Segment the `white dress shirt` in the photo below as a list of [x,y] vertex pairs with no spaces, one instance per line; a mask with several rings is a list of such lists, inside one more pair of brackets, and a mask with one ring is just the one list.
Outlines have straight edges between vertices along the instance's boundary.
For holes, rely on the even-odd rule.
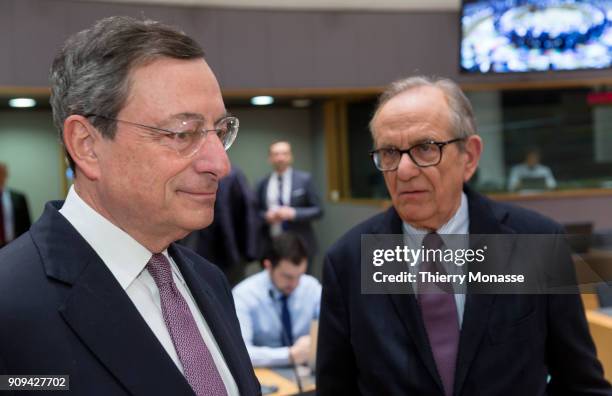
[[[447,246],[452,245],[451,249],[466,248],[469,246],[456,246],[457,240],[448,241],[444,241],[444,235],[456,235],[469,233],[469,215],[467,197],[462,191],[461,198],[461,202],[459,208],[450,220],[436,231],[441,237]],[[424,238],[430,231],[413,227],[407,223],[403,222],[403,230],[405,243],[412,248],[419,248],[422,244]],[[459,323],[459,328],[461,328],[465,306],[465,290],[458,290],[455,287],[454,294]],[[465,270],[459,270],[455,265],[451,265],[450,268],[446,267],[448,274],[458,273],[465,273]],[[416,265],[410,267],[410,273],[418,273],[418,269],[420,262]],[[417,292],[416,288],[417,284],[413,283],[414,292]]]
[[[129,235],[102,216],[81,199],[72,186],[65,201],[59,212],[66,218],[94,250],[111,272],[126,293],[150,328],[180,371],[184,372],[162,314],[159,291],[154,280],[145,267],[153,254]],[[239,395],[237,385],[228,367],[217,343],[172,257],[164,249],[163,253],[171,264],[174,282],[186,301],[203,339],[211,354],[229,395]]]
[[[276,171],[271,173],[268,183],[266,194],[267,209],[270,209],[279,207],[279,197],[278,178],[279,174]],[[281,176],[283,185],[282,198],[283,206],[290,206],[292,179],[292,168],[289,166]],[[270,226],[270,232],[271,236],[276,236],[282,234],[282,228],[281,223],[277,223]]]

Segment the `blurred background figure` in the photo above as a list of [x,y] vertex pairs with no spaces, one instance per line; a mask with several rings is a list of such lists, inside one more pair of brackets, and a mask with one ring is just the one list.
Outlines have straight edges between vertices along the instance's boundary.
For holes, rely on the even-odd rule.
[[267,246],[270,242],[269,237],[277,236],[284,231],[294,232],[302,238],[306,245],[308,259],[312,260],[317,251],[317,243],[311,222],[316,219],[321,217],[323,213],[319,197],[312,182],[310,173],[291,168],[293,157],[290,143],[286,141],[277,141],[269,146],[269,161],[274,171],[258,183],[256,189],[257,207],[261,216],[265,221],[263,235]]
[[541,159],[540,150],[536,147],[531,147],[526,150],[524,160],[522,163],[515,165],[511,168],[508,185],[509,191],[524,190],[537,190],[554,189],[557,185],[556,181],[550,168],[540,163]]
[[209,227],[193,232],[180,242],[219,267],[225,274],[232,286],[244,278],[244,270],[246,263],[259,259],[262,254],[262,245],[260,239],[261,221],[256,211],[254,194],[242,170],[237,167],[233,166],[229,174],[220,180],[214,210],[214,221]]
[[6,164],[0,162],[0,248],[7,244],[29,230],[31,224],[31,220],[27,202],[25,195],[19,192],[13,190],[6,187],[6,182],[8,178],[8,168]]
[[321,285],[315,278],[305,273],[308,265],[306,246],[298,235],[288,232],[275,237],[271,241],[270,250],[266,253],[263,262],[265,269],[249,277],[237,285],[233,290],[234,299],[243,337],[252,362],[254,366],[277,366],[307,363],[311,353],[311,349],[316,347],[311,341],[310,333],[313,321],[318,320],[321,294]]

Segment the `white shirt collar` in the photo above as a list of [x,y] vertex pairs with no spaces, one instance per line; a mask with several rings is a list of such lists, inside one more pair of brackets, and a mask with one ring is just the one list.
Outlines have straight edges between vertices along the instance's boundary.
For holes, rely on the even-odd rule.
[[[153,254],[128,234],[90,207],[76,192],[72,185],[64,204],[59,212],[66,218],[94,250],[110,270],[125,291],[144,269]],[[172,262],[166,249],[162,253]]]
[[277,171],[273,171],[272,173],[272,177],[276,179],[279,177],[277,176],[282,176],[284,181],[291,177],[292,171],[292,167],[289,167],[281,174],[280,175]]

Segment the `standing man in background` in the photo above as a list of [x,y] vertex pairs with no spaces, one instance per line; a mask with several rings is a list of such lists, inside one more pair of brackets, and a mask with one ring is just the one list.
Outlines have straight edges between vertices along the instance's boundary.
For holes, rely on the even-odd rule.
[[76,179],[65,201],[48,202],[41,217],[24,236],[0,251],[0,374],[61,374],[70,376],[70,395],[168,395],[231,396],[260,394],[260,389],[242,339],[229,285],[219,268],[174,241],[211,224],[219,180],[230,171],[226,151],[237,136],[238,120],[226,111],[220,88],[199,44],[184,33],[155,21],[111,16],[70,37],[53,62],[50,75],[53,116]]
[[311,345],[310,334],[311,323],[319,317],[321,286],[316,278],[306,274],[308,262],[305,246],[300,237],[290,232],[286,232],[272,239],[272,244],[263,261],[265,270],[251,276],[240,283],[232,290],[243,337],[254,366],[275,366],[306,363],[312,349],[316,345]]
[[292,168],[293,158],[290,142],[284,141],[278,141],[270,144],[268,160],[273,169],[272,173],[257,184],[256,190],[257,206],[260,214],[265,221],[264,234],[266,245],[270,245],[270,238],[278,235],[285,231],[291,231],[302,237],[306,245],[309,259],[312,260],[317,251],[317,243],[311,223],[314,220],[321,217],[323,213],[319,196],[316,191],[309,173]]
[[[604,378],[589,331],[579,293],[562,295],[427,293],[427,287],[412,294],[362,294],[361,266],[362,234],[393,234],[418,240],[425,249],[439,249],[445,243],[440,235],[463,234],[497,235],[502,234],[561,234],[562,226],[534,212],[491,200],[465,186],[477,168],[482,149],[482,140],[477,134],[471,104],[456,83],[446,79],[436,80],[420,77],[412,77],[392,83],[380,97],[370,126],[375,148],[371,153],[375,165],[383,174],[393,207],[353,228],[331,247],[325,259],[317,360],[317,394],[323,396],[342,394],[361,395],[501,396],[512,395],[612,395],[610,385]],[[559,271],[574,270],[569,255],[558,264]],[[420,262],[418,268],[432,267]]]
[[18,237],[29,229],[31,224],[30,215],[26,198],[23,194],[6,187],[6,182],[8,178],[8,166],[4,163],[0,162],[0,248]]

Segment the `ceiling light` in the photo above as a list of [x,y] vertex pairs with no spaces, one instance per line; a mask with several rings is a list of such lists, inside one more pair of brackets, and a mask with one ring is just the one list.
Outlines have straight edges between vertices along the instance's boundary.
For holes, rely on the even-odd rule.
[[30,98],[14,98],[9,100],[9,106],[15,108],[28,108],[36,106],[36,102],[34,99]]
[[262,106],[269,105],[273,103],[274,103],[274,98],[271,96],[254,96],[256,97],[252,97],[250,101],[252,105],[258,106]]

